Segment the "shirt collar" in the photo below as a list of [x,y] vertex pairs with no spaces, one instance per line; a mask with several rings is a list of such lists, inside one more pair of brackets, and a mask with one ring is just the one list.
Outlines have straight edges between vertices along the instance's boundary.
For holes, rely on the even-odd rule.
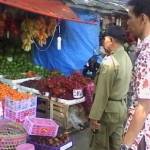
[[119,52],[124,50],[124,47],[122,46],[118,47],[112,54],[116,54],[119,53]]
[[137,52],[143,50],[141,51],[145,50],[145,49],[149,44],[150,46],[150,35],[146,37],[142,40],[139,40],[137,44]]

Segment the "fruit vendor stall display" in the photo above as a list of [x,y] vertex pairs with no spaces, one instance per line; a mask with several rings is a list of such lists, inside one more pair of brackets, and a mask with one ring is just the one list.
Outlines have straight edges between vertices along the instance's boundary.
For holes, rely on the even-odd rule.
[[[16,122],[24,127],[29,136],[28,142],[35,145],[35,148],[41,150],[65,150],[72,147],[73,143],[68,133],[59,134],[58,129],[59,127],[63,127],[63,129],[67,129],[72,128],[70,118],[72,110],[78,113],[79,104],[86,101],[87,85],[92,82],[90,79],[84,77],[79,73],[75,73],[69,76],[64,76],[56,71],[50,71],[42,67],[32,63],[32,49],[34,45],[39,51],[39,48],[46,46],[47,40],[51,40],[49,47],[54,37],[55,32],[60,35],[60,27],[60,20],[58,20],[37,14],[33,14],[17,9],[13,9],[5,5],[0,11],[0,63],[1,61],[0,70],[0,119],[5,119]],[[19,145],[26,142],[26,134],[23,130],[23,136],[21,136],[16,140],[14,136],[14,142],[11,138],[8,142],[3,141],[0,136],[0,149],[13,150]],[[43,106],[48,106],[42,109],[49,115],[47,119],[43,118],[37,118],[37,111],[41,108],[43,100],[45,102]],[[20,129],[16,123],[14,128],[8,128],[8,133],[16,134],[20,133]],[[13,137],[11,134],[9,138]],[[36,96],[31,93],[37,94]],[[1,123],[0,125],[0,131],[1,129]]]
[[[24,86],[29,86],[29,87],[38,89],[40,91],[41,95],[38,96],[38,101],[37,110],[41,115],[45,117],[49,117],[55,119],[59,124],[61,126],[66,129],[68,129],[72,127],[71,123],[69,121],[70,114],[70,110],[76,105],[82,103],[87,113],[92,103],[92,98],[95,86],[93,82],[88,78],[83,77],[80,73],[75,73],[70,76],[67,77],[63,76],[56,76],[38,80],[27,81],[20,84]],[[74,90],[77,89],[82,90],[83,93],[77,98],[74,97]],[[48,96],[45,96],[44,93],[49,93]]]

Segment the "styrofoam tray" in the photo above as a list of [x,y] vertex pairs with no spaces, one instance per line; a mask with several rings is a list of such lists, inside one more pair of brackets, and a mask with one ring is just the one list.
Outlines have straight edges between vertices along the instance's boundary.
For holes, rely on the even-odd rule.
[[26,87],[21,85],[17,85],[18,92],[19,91],[28,92],[36,94],[40,94],[41,93],[37,90],[33,88]]
[[4,77],[2,77],[1,79],[0,77],[0,81],[4,83],[6,83],[10,85],[18,84],[26,81],[32,80],[36,80],[42,78],[40,77],[25,78],[19,79],[14,80],[8,79]]
[[73,105],[81,103],[85,101],[85,97],[83,97],[79,99],[66,100],[64,99],[51,97],[51,100],[56,101],[62,103],[66,105]]

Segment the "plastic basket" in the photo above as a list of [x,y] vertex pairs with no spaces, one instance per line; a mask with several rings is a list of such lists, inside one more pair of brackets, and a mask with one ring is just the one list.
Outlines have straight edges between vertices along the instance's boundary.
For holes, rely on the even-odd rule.
[[27,134],[26,133],[23,127],[13,122],[7,121],[8,120],[3,120],[1,121],[0,122],[0,150],[15,150],[17,146],[21,144],[26,143]]
[[46,136],[55,137],[57,135],[59,126],[55,123],[56,122],[50,119],[39,118],[31,117],[26,117],[25,121],[24,122],[24,127],[29,135],[33,135]]

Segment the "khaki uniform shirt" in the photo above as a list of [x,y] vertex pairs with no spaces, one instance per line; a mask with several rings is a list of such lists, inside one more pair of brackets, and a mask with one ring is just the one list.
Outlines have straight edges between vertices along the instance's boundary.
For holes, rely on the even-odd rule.
[[[127,95],[128,90],[132,72],[132,63],[128,55],[124,49],[123,47],[120,47],[111,55],[104,58],[101,65],[96,84],[96,88],[94,101],[93,103],[89,117],[89,118],[97,120],[100,120],[107,105],[109,100],[107,99],[112,99],[119,100],[123,98]],[[114,108],[112,109],[116,109],[118,108]]]

